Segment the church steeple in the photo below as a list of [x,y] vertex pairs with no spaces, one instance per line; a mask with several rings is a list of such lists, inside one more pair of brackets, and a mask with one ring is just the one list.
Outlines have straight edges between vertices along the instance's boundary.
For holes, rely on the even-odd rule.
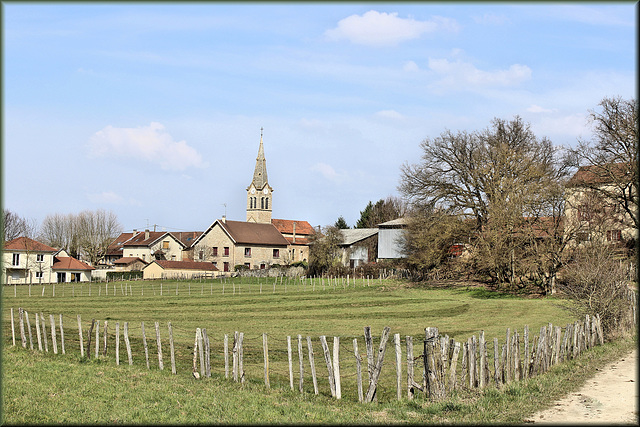
[[273,191],[268,182],[266,163],[264,152],[263,139],[263,128],[261,128],[261,133],[258,153],[252,181],[247,190],[247,222],[267,223],[271,223],[271,216],[272,210],[271,195]]

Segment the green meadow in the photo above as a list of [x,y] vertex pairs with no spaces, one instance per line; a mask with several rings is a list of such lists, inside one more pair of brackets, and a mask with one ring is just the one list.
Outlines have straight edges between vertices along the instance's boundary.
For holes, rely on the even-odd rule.
[[[100,423],[112,422],[133,423],[306,423],[435,422],[446,420],[457,422],[484,422],[472,410],[490,391],[461,391],[445,403],[430,404],[419,391],[413,401],[406,400],[406,336],[414,337],[414,356],[420,355],[425,327],[438,327],[441,334],[462,342],[483,330],[488,342],[497,337],[502,345],[508,328],[521,332],[528,324],[531,339],[547,323],[564,326],[573,320],[558,300],[521,297],[491,292],[477,287],[425,288],[394,280],[322,281],[236,278],[196,281],[144,281],[56,285],[55,293],[52,285],[3,287],[3,421],[9,423],[53,422]],[[357,339],[360,353],[365,361],[364,326],[371,326],[376,353],[383,327],[391,327],[391,342],[394,334],[401,334],[403,400],[397,401],[395,357],[393,346],[388,344],[375,404],[358,404],[353,339]],[[225,377],[223,341],[227,333],[231,349],[235,330],[244,333],[244,385]],[[319,335],[325,335],[333,353],[333,337],[340,337],[341,401],[331,397]],[[205,328],[211,344],[211,377],[197,380],[192,376],[193,349],[196,328]],[[81,315],[85,348],[92,318],[100,322],[100,357],[95,358],[95,330],[91,340],[90,359],[80,357],[77,315]],[[28,311],[35,351],[21,348],[18,323],[18,306]],[[63,318],[66,355],[53,355],[49,315],[55,316],[59,354],[60,350],[59,315]],[[35,327],[35,313],[45,315],[49,352],[38,352]],[[314,395],[306,337],[311,336],[320,395]],[[268,336],[270,391],[264,385],[262,334]],[[173,329],[177,375],[171,375],[168,332],[169,321]],[[625,345],[615,344],[592,350],[604,361],[612,357]],[[129,367],[122,332],[127,321],[133,354],[133,365]],[[299,392],[298,334],[303,338],[303,393]],[[292,336],[294,391],[290,389],[287,336]],[[164,370],[159,369],[154,322],[159,324]],[[115,364],[115,322],[120,324],[120,367]],[[491,419],[511,422],[527,415],[520,410]],[[146,367],[141,327],[144,321],[150,368]],[[579,359],[529,382],[539,382],[570,365],[581,364]],[[12,345],[10,309],[14,311],[16,346]],[[108,321],[106,356],[102,354],[104,322]],[[362,373],[366,391],[366,361]],[[544,402],[555,393],[539,397]],[[527,387],[525,383],[508,387]],[[415,372],[421,376],[420,365]]]

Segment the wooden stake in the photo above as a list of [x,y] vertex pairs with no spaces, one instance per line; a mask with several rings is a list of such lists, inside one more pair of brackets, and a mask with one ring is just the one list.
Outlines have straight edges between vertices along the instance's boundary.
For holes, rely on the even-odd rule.
[[130,344],[128,333],[128,322],[124,322],[124,329],[123,331],[126,348],[128,360],[128,364],[131,365],[133,364],[131,347]]
[[164,369],[163,363],[163,359],[161,345],[161,339],[160,334],[159,323],[155,321],[155,329],[156,335],[157,349],[159,365],[159,369],[162,370]]
[[116,322],[115,329],[116,333],[115,354],[116,365],[120,365],[119,353],[120,341],[120,327],[119,322]]
[[83,334],[82,332],[81,321],[81,316],[79,315],[77,315],[78,328],[81,357],[84,357]]
[[107,357],[106,356],[107,354],[107,350],[108,330],[108,322],[106,319],[104,323],[103,338],[103,356]]
[[224,353],[225,373],[225,378],[229,379],[229,365],[228,338],[228,334],[224,334],[224,339],[223,343],[224,349]]
[[[59,316],[60,329],[61,343],[61,350],[63,355],[66,354],[65,349],[64,333],[63,326],[63,318],[61,313]],[[64,292],[63,295],[64,297]]]
[[[12,345],[15,346],[16,344],[15,333],[15,329],[14,312],[12,307],[10,310],[11,321],[12,339]],[[37,312],[36,315],[37,317]]]
[[39,315],[36,311],[35,317],[35,321],[36,331],[38,346],[39,351],[43,352],[42,339],[40,325]]
[[366,402],[372,402],[375,395],[376,394],[377,384],[381,370],[389,334],[390,329],[389,327],[385,327],[382,334],[380,346],[378,352],[378,356],[376,364],[373,370],[372,377],[372,381],[367,392],[365,399]]
[[401,379],[402,375],[401,370],[401,349],[400,334],[396,333],[394,336],[396,363],[396,379],[397,397],[399,401],[402,397],[402,392]]
[[414,367],[413,344],[413,340],[411,336],[406,336],[406,343],[407,365],[407,398],[411,401],[414,397],[415,392],[414,387]]
[[170,356],[171,360],[172,374],[176,374],[175,353],[172,328],[171,322],[168,322],[169,337],[170,343]]
[[29,347],[32,351],[33,349],[33,341],[31,329],[30,322],[28,315],[28,312],[25,310],[24,312],[28,334],[29,340]]
[[333,356],[333,362],[334,376],[336,396],[337,399],[341,399],[341,382],[339,364],[339,337],[334,337]]
[[319,394],[318,388],[316,372],[314,357],[314,355],[311,338],[310,336],[307,336],[307,344],[308,348],[310,365],[311,369],[313,383],[314,389],[314,394],[317,395]]
[[290,387],[292,391],[294,389],[293,380],[293,375],[292,358],[292,354],[291,337],[287,335],[287,349],[288,361],[289,373]]
[[100,320],[96,321],[96,326],[95,331],[96,329],[95,346],[95,358],[98,358],[99,356],[99,349],[100,345],[99,336],[100,325],[99,321]]
[[265,385],[267,389],[270,389],[269,370],[268,344],[268,340],[266,332],[265,334],[264,332],[262,336],[263,338],[263,348],[264,370],[264,379]]
[[332,397],[336,396],[334,373],[332,364],[331,357],[328,345],[326,339],[325,335],[319,337],[323,351],[326,364],[328,372],[328,377],[330,389]]
[[52,342],[53,350],[54,354],[58,354],[58,351],[56,337],[56,331],[54,315],[50,314],[50,320],[51,330]]
[[298,345],[299,367],[299,371],[300,375],[299,384],[299,389],[300,393],[303,393],[303,375],[304,371],[303,364],[303,350],[302,341],[302,337],[299,333],[298,338]]
[[42,312],[40,314],[40,318],[42,329],[43,338],[44,344],[45,352],[48,352],[48,342],[46,332],[46,325],[44,316]]
[[363,393],[362,378],[361,365],[362,359],[358,351],[357,338],[354,338],[353,343],[354,350],[354,354],[356,359],[356,376],[357,382],[358,402],[362,402],[364,398]]

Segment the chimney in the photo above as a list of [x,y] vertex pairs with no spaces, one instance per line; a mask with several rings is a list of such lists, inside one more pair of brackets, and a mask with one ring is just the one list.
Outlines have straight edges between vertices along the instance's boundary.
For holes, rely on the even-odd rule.
[[222,217],[222,222],[226,224],[226,217],[224,214]]
[[293,225],[293,243],[297,242],[296,241],[296,223],[294,220]]
[[149,229],[145,229],[145,240],[148,240],[150,236],[150,234]]

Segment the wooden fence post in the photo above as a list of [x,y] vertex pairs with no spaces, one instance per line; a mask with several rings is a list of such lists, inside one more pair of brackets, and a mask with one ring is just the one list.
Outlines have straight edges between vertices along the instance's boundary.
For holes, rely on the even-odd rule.
[[512,371],[512,357],[511,344],[512,346],[511,339],[511,329],[507,328],[505,341],[506,345],[506,353],[504,363],[505,379],[505,383],[511,382],[513,378]]
[[141,327],[142,333],[143,343],[145,354],[145,358],[147,369],[150,369],[149,358],[148,347],[144,325],[144,322],[141,322]]
[[83,335],[82,331],[81,320],[81,316],[79,315],[77,315],[78,330],[79,336],[79,340],[81,357],[84,357]]
[[107,354],[107,350],[108,330],[108,321],[106,320],[104,321],[103,340],[103,356],[107,357],[106,356]]
[[486,363],[485,348],[486,348],[485,344],[485,340],[484,331],[480,331],[479,340],[480,363],[479,376],[479,387],[482,389],[486,387],[486,369],[485,371]]
[[326,364],[328,372],[328,379],[331,393],[332,397],[336,396],[334,373],[329,348],[326,340],[326,336],[323,335],[319,337],[323,351]]
[[96,321],[96,326],[95,331],[96,329],[95,346],[95,358],[98,358],[99,356],[99,350],[100,344],[99,340],[100,320]]
[[377,388],[377,384],[380,374],[386,349],[386,345],[388,340],[390,329],[389,327],[384,327],[378,352],[378,356],[376,364],[373,368],[371,381],[365,398],[365,402],[372,402],[375,396]]
[[395,333],[394,336],[396,363],[396,375],[397,397],[400,401],[402,397],[402,393],[401,378],[402,377],[401,370],[401,348],[400,333]]
[[289,375],[290,387],[292,391],[294,389],[293,380],[293,373],[292,358],[292,354],[291,337],[287,335],[287,349],[288,361]]
[[128,364],[131,365],[133,364],[131,348],[128,333],[128,322],[124,322],[124,329],[123,331],[126,348],[128,360]]
[[228,379],[229,377],[229,354],[228,349],[229,351],[228,344],[228,334],[224,334],[223,346],[224,350],[224,354],[225,372],[225,378]]
[[54,354],[58,354],[57,344],[56,337],[56,331],[54,315],[50,314],[50,324],[51,328],[52,344]]
[[494,378],[496,387],[499,387],[502,382],[501,368],[500,364],[499,349],[498,338],[494,337],[493,341],[494,353]]
[[232,351],[233,367],[232,372],[233,376],[233,380],[238,383],[238,341],[239,335],[238,331],[234,331],[234,341]]
[[267,389],[270,389],[269,370],[268,344],[268,338],[266,333],[263,333],[263,347],[264,369],[264,377],[265,385]]
[[32,351],[33,349],[33,341],[30,323],[28,315],[28,312],[25,310],[24,312],[25,316],[27,331],[28,331],[29,343],[29,347]]
[[[10,310],[11,321],[12,339],[12,345],[15,346],[16,344],[15,333],[15,329],[14,312],[12,307]],[[37,312],[36,315],[37,317]]]
[[318,389],[316,371],[314,358],[314,354],[312,344],[311,337],[307,335],[307,343],[309,355],[310,366],[312,375],[312,379],[314,388],[314,395],[318,395],[319,392]]
[[115,330],[116,335],[115,350],[115,355],[116,365],[120,365],[119,353],[120,341],[120,327],[119,322],[116,322]]
[[163,371],[163,361],[161,345],[161,340],[159,326],[159,322],[155,322],[155,329],[156,335],[157,349],[159,365],[159,369]]
[[170,354],[171,360],[172,374],[176,374],[175,353],[172,328],[171,322],[168,322],[169,337],[170,345]]
[[525,325],[523,335],[524,343],[524,347],[522,376],[524,379],[528,378],[529,374],[530,361],[529,340],[529,332],[528,325]]
[[38,348],[41,353],[43,350],[42,344],[42,340],[40,326],[39,314],[36,311],[35,317],[36,337],[37,335]]
[[475,347],[473,344],[474,341],[472,337],[469,337],[467,341],[468,355],[468,363],[469,367],[468,371],[469,379],[469,388],[472,389],[476,387],[475,379],[476,375],[475,371],[477,366],[476,367]]
[[514,375],[516,382],[522,379],[521,369],[520,350],[520,336],[516,329],[514,331],[513,339],[514,341],[514,347],[512,352],[514,356]]
[[469,346],[468,342],[464,342],[462,345],[463,354],[462,359],[462,368],[461,379],[460,383],[464,388],[468,384],[469,360],[468,354],[469,352]]
[[362,379],[361,362],[362,360],[358,350],[357,338],[354,338],[353,343],[354,350],[354,354],[356,361],[356,377],[357,385],[358,401],[361,402],[363,401],[363,392]]
[[[87,358],[91,359],[90,358],[91,354],[91,343],[93,331],[93,329],[95,325],[95,319],[92,319],[92,320],[87,336],[87,347],[86,352]],[[45,336],[45,349],[46,347],[46,334]]]
[[334,379],[335,383],[336,399],[341,399],[341,382],[339,364],[339,337],[334,337],[333,355],[333,359]]
[[[24,323],[24,310],[20,307],[18,312],[19,318],[19,326],[20,330],[22,347],[25,348],[27,347],[27,343],[26,339]],[[15,284],[14,287],[15,289]]]
[[373,344],[373,340],[371,334],[371,330],[369,326],[364,327],[364,332],[365,344],[367,356],[367,368],[369,383],[369,387],[371,386],[371,382],[373,374],[374,365]]
[[240,380],[241,384],[244,384],[245,380],[245,373],[243,367],[243,341],[244,333],[240,332],[238,336],[239,338],[239,349],[238,353],[239,361],[239,372]]
[[211,376],[210,369],[210,344],[206,328],[202,328],[202,332],[204,345],[205,363],[205,377],[209,378]]
[[413,345],[413,341],[411,336],[406,336],[406,343],[407,365],[407,396],[408,400],[413,400],[415,392],[414,389],[414,366]]
[[299,367],[300,378],[299,383],[299,390],[302,394],[303,390],[303,350],[302,341],[302,337],[299,333],[298,338],[298,345]]
[[457,386],[456,377],[457,366],[457,362],[459,357],[460,349],[460,343],[455,341],[453,353],[451,360],[450,367],[450,373],[449,386],[451,391],[455,390]]
[[199,333],[198,329],[200,328],[196,328],[195,334],[193,351],[192,370],[192,374],[194,378],[199,379],[200,375],[197,369],[198,353],[198,347],[199,349],[198,342]]
[[198,353],[200,365],[200,378],[204,378],[205,374],[205,370],[204,347],[204,343],[202,329],[200,328],[196,328],[197,339]]
[[[60,327],[61,347],[61,351],[63,355],[66,354],[65,349],[64,333],[63,326],[63,318],[61,313],[59,316]],[[63,295],[64,297],[64,293],[63,291]]]

